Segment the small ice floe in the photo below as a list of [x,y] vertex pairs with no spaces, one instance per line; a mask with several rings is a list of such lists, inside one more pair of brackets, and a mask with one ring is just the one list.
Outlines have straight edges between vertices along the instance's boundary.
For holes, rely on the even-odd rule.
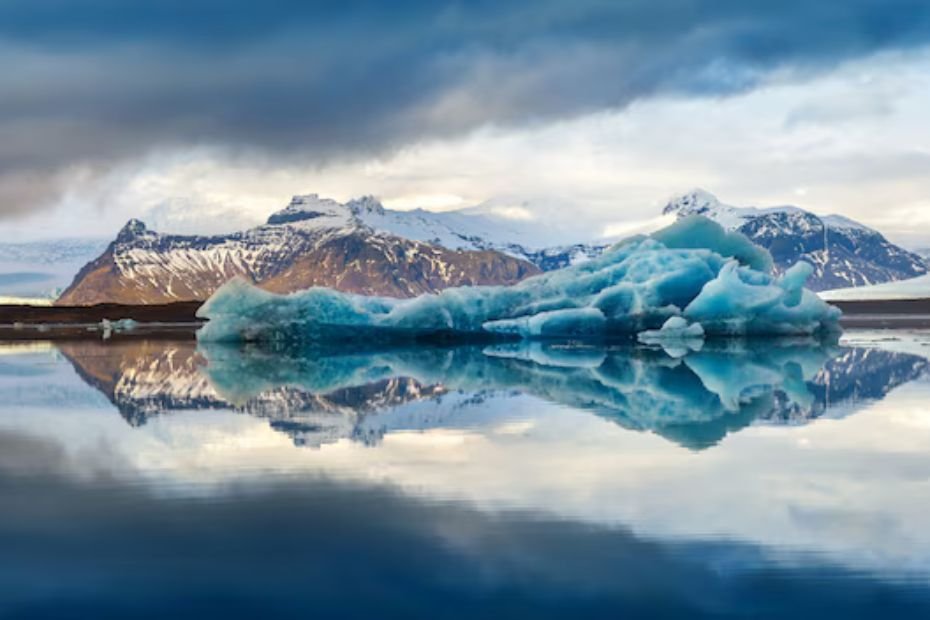
[[694,339],[703,339],[705,335],[704,329],[700,323],[689,323],[685,318],[675,316],[668,319],[659,330],[647,330],[638,334],[638,338],[642,343],[668,341]]
[[649,345],[659,345],[672,357],[681,357],[693,351],[698,351],[702,350],[705,333],[701,323],[690,323],[682,317],[676,316],[670,318],[657,330],[648,330],[638,333],[637,338],[639,342]]
[[132,319],[126,318],[114,321],[107,319],[102,319],[100,323],[100,329],[102,333],[102,338],[105,340],[109,339],[113,333],[120,333],[135,330],[138,326],[138,322]]

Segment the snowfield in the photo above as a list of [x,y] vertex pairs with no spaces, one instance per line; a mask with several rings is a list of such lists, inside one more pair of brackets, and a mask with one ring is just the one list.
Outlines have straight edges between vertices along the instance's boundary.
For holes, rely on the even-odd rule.
[[820,292],[819,296],[823,299],[829,301],[868,301],[914,299],[930,299],[930,275],[925,275],[916,278],[867,286],[837,289]]

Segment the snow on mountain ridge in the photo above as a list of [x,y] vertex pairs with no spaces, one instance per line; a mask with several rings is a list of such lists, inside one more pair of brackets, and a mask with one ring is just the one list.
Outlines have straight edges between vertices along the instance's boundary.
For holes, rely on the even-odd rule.
[[[303,264],[309,255],[330,257],[327,267],[304,265],[302,270],[328,269],[329,277],[357,277],[337,274],[344,268],[353,273],[378,268],[377,264],[359,262],[385,260],[399,267],[415,259],[428,261],[438,274],[460,260],[448,254],[440,260],[429,247],[453,251],[492,251],[529,262],[545,272],[594,258],[612,244],[604,241],[565,245],[564,240],[569,233],[548,222],[499,216],[501,203],[490,203],[455,210],[436,212],[423,209],[404,211],[387,208],[374,196],[363,196],[343,203],[317,194],[295,195],[286,207],[270,215],[266,224],[235,233],[220,235],[168,235],[151,231],[140,220],[131,220],[117,235],[111,262],[119,274],[147,290],[167,289],[169,298],[200,298],[234,274],[260,281],[295,259]],[[732,206],[720,202],[713,194],[699,188],[670,201],[662,212],[675,215],[702,214],[744,234],[771,252],[779,273],[801,259],[816,267],[810,286],[818,290],[861,285],[913,277],[928,271],[923,259],[888,242],[878,232],[842,216],[819,216],[794,206],[765,208]],[[413,290],[426,276],[421,274],[390,284],[392,290]],[[381,258],[362,257],[356,244],[360,239]],[[0,293],[18,295],[34,292],[17,287]],[[408,250],[401,252],[395,247],[398,239],[408,240]],[[343,267],[333,253],[337,247],[346,253]],[[75,264],[66,277],[70,279],[81,264]]]
[[796,206],[788,205],[761,208],[752,206],[746,207],[738,207],[720,202],[716,196],[705,190],[698,188],[670,200],[663,210],[663,214],[674,214],[680,217],[693,214],[701,214],[717,222],[729,230],[734,230],[751,220],[761,216],[779,213],[794,214],[807,214],[808,212]]
[[[237,275],[287,291],[295,282],[329,286],[331,281],[344,282],[348,290],[400,296],[443,288],[453,283],[485,282],[492,283],[512,282],[533,269],[550,270],[581,262],[601,253],[609,244],[577,244],[558,247],[543,247],[528,229],[472,209],[438,213],[419,209],[404,211],[388,209],[374,196],[364,196],[343,203],[317,194],[295,195],[285,208],[271,214],[265,224],[235,233],[219,235],[171,235],[151,231],[140,220],[132,220],[121,229],[110,249],[83,268],[58,302],[81,303],[102,299],[138,299],[150,303],[180,299],[206,299],[218,285]],[[378,270],[394,269],[378,277],[385,280],[375,287],[373,278]],[[520,265],[512,259],[531,263]]]
[[559,235],[551,231],[540,231],[539,228],[494,216],[480,205],[452,211],[438,212],[418,208],[405,211],[388,209],[374,196],[363,196],[343,203],[314,194],[294,196],[288,207],[271,215],[267,225],[289,225],[309,229],[340,228],[348,229],[362,228],[411,240],[438,245],[452,250],[497,251],[516,258],[530,261],[545,270],[564,266],[596,256],[610,245],[607,241],[553,245],[545,242]]
[[242,277],[277,292],[290,292],[315,286],[324,286],[361,294],[406,297],[451,286],[512,283],[538,271],[532,264],[494,251],[459,251],[374,229],[362,219],[378,216],[379,206],[373,199],[362,199],[346,204],[312,195],[295,197],[286,208],[269,216],[269,223],[240,232],[209,236],[163,234],[148,229],[140,220],[130,220],[104,252],[81,269],[56,303],[82,305],[107,301],[123,303],[165,303],[170,301],[207,299],[218,287],[234,277]]
[[844,216],[836,214],[831,214],[833,215],[821,216],[820,219],[832,228],[839,229],[862,230],[869,231],[874,230],[856,221]]
[[309,229],[342,228],[352,225],[352,211],[347,206],[329,198],[321,198],[316,194],[294,196],[288,206],[283,209],[272,214],[268,219],[266,225],[270,226],[287,224],[298,225],[302,228]]
[[716,221],[728,229],[736,229],[753,219],[763,216],[783,213],[792,216],[806,216],[824,223],[829,227],[841,229],[875,230],[846,216],[835,214],[820,216],[795,205],[785,205],[761,208],[753,206],[739,207],[723,203],[714,195],[704,189],[696,188],[669,201],[663,209],[663,214],[675,214],[681,216],[692,214],[702,214]]
[[747,236],[755,243],[769,250],[775,261],[776,271],[782,272],[800,259],[814,266],[815,271],[808,285],[815,290],[852,287],[911,278],[926,273],[928,268],[923,258],[891,243],[877,231],[844,216],[836,215],[820,216],[795,206],[781,206],[768,208],[738,207],[724,204],[706,190],[697,189],[669,201],[663,210],[663,214],[674,214],[680,217],[693,214],[701,214],[716,221],[728,229],[737,231]]

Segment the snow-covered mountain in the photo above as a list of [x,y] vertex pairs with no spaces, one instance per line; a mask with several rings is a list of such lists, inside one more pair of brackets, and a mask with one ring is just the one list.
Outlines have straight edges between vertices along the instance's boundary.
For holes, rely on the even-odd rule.
[[502,218],[482,206],[439,212],[420,209],[402,211],[387,209],[376,199],[370,196],[350,201],[346,206],[354,218],[374,230],[389,233],[403,238],[436,244],[450,249],[473,250],[493,250],[532,262],[544,271],[560,268],[600,254],[609,246],[608,241],[567,243],[562,232],[551,229],[544,223]]
[[784,206],[768,208],[739,207],[723,204],[713,194],[697,189],[672,200],[663,208],[663,213],[682,216],[698,214],[711,218],[730,230],[737,230],[771,253],[778,271],[784,270],[801,259],[814,266],[815,271],[807,285],[814,290],[823,290],[859,286],[908,279],[928,273],[928,266],[922,257],[890,242],[878,231],[839,215],[819,216],[795,206]]
[[[668,202],[662,213],[681,216],[697,213],[714,219],[730,230],[738,230],[772,253],[777,270],[783,270],[800,260],[809,261],[816,269],[808,285],[816,290],[865,285],[906,279],[927,273],[928,264],[925,258],[891,243],[877,231],[841,215],[819,216],[796,206],[763,208],[730,206],[722,203],[710,193],[697,189]],[[407,238],[431,242],[451,248],[474,249],[494,249],[532,262],[545,271],[558,268],[599,255],[611,244],[606,241],[579,243],[552,242],[560,237],[536,223],[515,220],[506,221],[478,207],[438,213],[419,209],[411,211],[393,211],[385,208],[372,197],[349,202],[352,212],[368,226]]]
[[227,280],[240,275],[273,292],[289,292],[319,285],[362,294],[407,297],[452,286],[513,283],[539,271],[533,263],[495,250],[465,243],[452,247],[420,240],[417,235],[402,238],[390,226],[369,224],[390,217],[374,200],[366,199],[343,204],[313,195],[295,197],[286,208],[272,215],[266,224],[240,233],[212,236],[165,235],[149,230],[141,221],[131,220],[98,258],[84,266],[57,302],[64,305],[84,305],[105,302],[134,304],[206,299]]
[[[445,212],[391,210],[370,196],[342,203],[313,194],[295,197],[287,207],[271,215],[265,225],[234,234],[214,236],[169,235],[152,232],[141,222],[132,220],[98,258],[85,266],[60,298],[60,303],[83,304],[102,302],[147,303],[205,298],[231,277],[241,275],[273,291],[286,292],[319,284],[353,292],[403,297],[460,284],[509,283],[536,272],[559,268],[601,254],[608,242],[572,243],[542,222],[502,217],[487,205]],[[803,259],[816,267],[809,284],[815,290],[849,287],[913,278],[929,271],[924,259],[891,243],[876,231],[842,216],[819,216],[797,207],[744,208],[727,205],[705,191],[695,190],[669,202],[663,210],[666,215],[702,214],[742,233],[771,252],[779,271]],[[77,247],[61,245],[44,256],[66,255],[82,259],[81,250],[102,251],[98,242]],[[11,276],[19,283],[39,277],[24,269]],[[0,245],[0,265],[12,255]],[[0,271],[0,294],[4,294],[4,275]]]

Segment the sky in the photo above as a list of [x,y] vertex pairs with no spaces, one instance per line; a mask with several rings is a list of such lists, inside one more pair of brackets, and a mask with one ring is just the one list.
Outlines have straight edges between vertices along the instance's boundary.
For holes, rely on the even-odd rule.
[[341,200],[372,193],[392,207],[446,209],[482,204],[511,219],[563,222],[593,237],[653,222],[668,198],[700,186],[731,205],[795,204],[819,213],[841,213],[871,225],[907,246],[930,244],[930,6],[925,0],[762,1],[714,0],[552,0],[341,2],[210,0],[3,0],[0,12],[0,236],[18,239],[63,236],[111,236],[129,217],[140,217],[157,229],[175,232],[225,232],[258,223],[296,194],[314,192]]

